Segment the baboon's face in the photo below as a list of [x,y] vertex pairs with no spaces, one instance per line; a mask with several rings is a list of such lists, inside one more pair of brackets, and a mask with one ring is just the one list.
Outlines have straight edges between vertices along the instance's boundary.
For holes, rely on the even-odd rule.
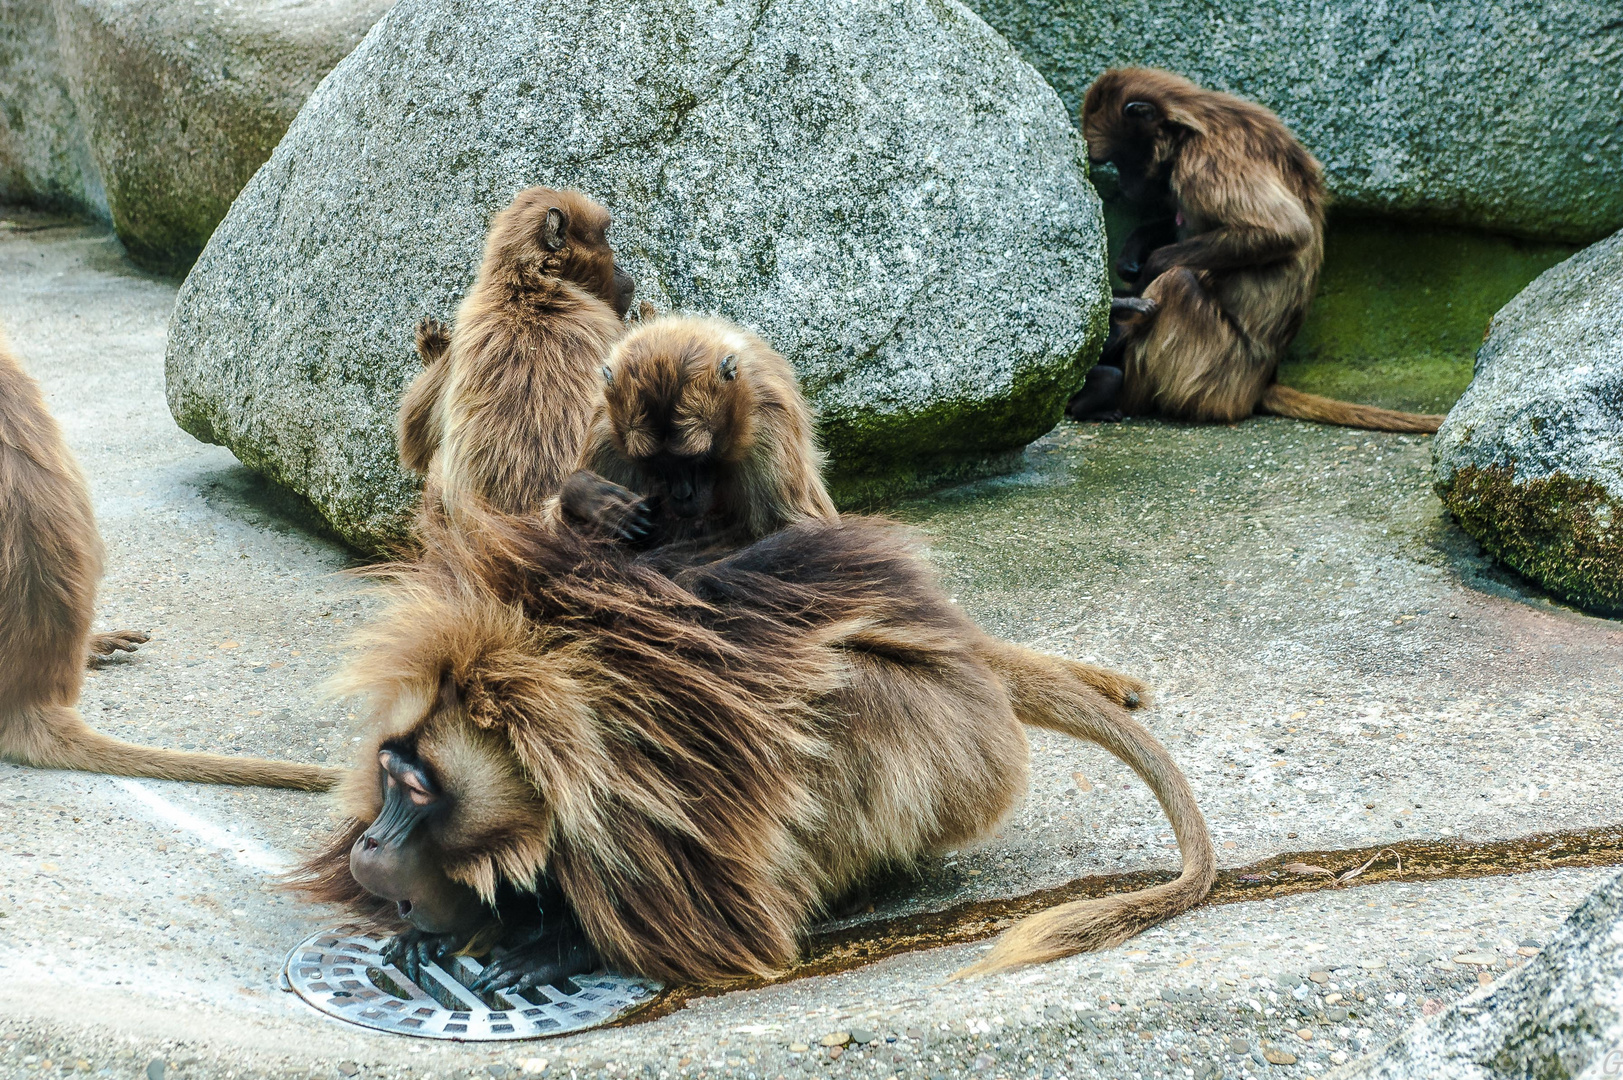
[[1163,152],[1167,134],[1165,113],[1160,103],[1144,89],[1127,85],[1107,72],[1090,88],[1084,103],[1082,126],[1090,162],[1096,166],[1115,166],[1122,193],[1135,202],[1147,202],[1155,193],[1162,178]]
[[413,728],[383,742],[377,751],[374,778],[376,793],[368,809],[354,811],[370,824],[350,848],[350,871],[355,881],[370,893],[395,904],[399,918],[420,930],[435,934],[471,934],[490,922],[495,869],[521,867],[528,887],[545,867],[549,811],[503,741],[467,723],[451,691]]

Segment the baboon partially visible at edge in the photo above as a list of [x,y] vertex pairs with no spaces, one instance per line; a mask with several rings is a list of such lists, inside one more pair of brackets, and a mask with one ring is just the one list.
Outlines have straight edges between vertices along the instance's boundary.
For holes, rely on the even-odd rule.
[[0,336],[0,759],[17,764],[176,780],[323,790],[333,785],[339,772],[311,765],[153,748],[123,742],[88,727],[76,708],[88,659],[134,649],[149,638],[139,631],[91,632],[97,586],[103,570],[103,547],[82,473],[71,455],[35,381],[21,367]]
[[1121,412],[1220,422],[1234,422],[1257,411],[1338,425],[1386,431],[1435,432],[1442,418],[1340,402],[1277,384],[1277,364],[1300,328],[1314,295],[1323,254],[1325,191],[1321,166],[1275,114],[1255,103],[1198,86],[1172,73],[1150,69],[1116,69],[1101,74],[1086,93],[1081,120],[1091,162],[1116,165],[1123,193],[1152,219],[1129,239],[1122,273],[1136,275],[1138,293],[1113,301],[1111,332],[1102,357],[1066,410],[1075,419],[1115,418]]

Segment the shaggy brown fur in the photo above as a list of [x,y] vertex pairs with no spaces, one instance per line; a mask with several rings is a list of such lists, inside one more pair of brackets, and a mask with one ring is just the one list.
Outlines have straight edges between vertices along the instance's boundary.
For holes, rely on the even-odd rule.
[[[1132,766],[1155,789],[1184,849],[1184,875],[1170,885],[1105,901],[1062,906],[1018,925],[971,974],[1113,944],[1200,901],[1215,875],[1210,841],[1188,786],[1160,744],[1068,662],[988,639],[947,599],[900,529],[870,520],[804,520],[717,561],[668,547],[641,555],[555,527],[549,518],[518,521],[489,518],[476,529],[428,529],[422,561],[393,569],[394,606],[368,634],[343,686],[370,700],[373,734],[342,800],[349,822],[306,866],[301,885],[314,896],[384,920],[388,912],[349,875],[350,846],[379,811],[376,752],[385,739],[408,739],[454,802],[437,844],[447,874],[494,902],[499,887],[555,881],[608,964],[663,979],[709,983],[776,973],[792,960],[808,922],[874,871],[986,837],[1021,796],[1028,767],[1022,720],[1100,743]],[[1139,691],[1136,681],[1116,675],[1121,694]]]
[[398,437],[402,464],[427,476],[428,489],[454,518],[470,498],[482,499],[507,512],[522,513],[540,508],[574,468],[602,388],[600,370],[606,352],[625,330],[621,317],[631,298],[632,282],[617,266],[607,240],[609,213],[579,192],[535,187],[522,192],[492,221],[479,274],[458,312],[454,332],[432,319],[419,324],[416,343],[426,367],[404,394],[399,416]]
[[[702,540],[721,545],[744,543],[806,518],[834,519],[837,512],[822,482],[823,455],[815,442],[813,416],[788,362],[755,334],[720,318],[665,316],[631,331],[612,351],[603,372],[606,385],[581,457],[581,467],[651,500],[658,537],[664,540]],[[591,517],[590,508],[577,507],[575,516]]]
[[39,386],[23,370],[0,337],[0,760],[26,765],[201,782],[325,789],[336,779],[336,771],[298,764],[151,748],[125,743],[89,728],[76,709],[87,659],[133,649],[149,637],[137,631],[91,634],[96,589],[103,569],[103,550],[84,479],[47,408]]
[[[1325,193],[1321,166],[1274,114],[1256,103],[1198,87],[1178,76],[1149,68],[1105,71],[1087,90],[1081,121],[1091,160],[1118,166],[1124,193],[1152,215],[1175,216],[1178,240],[1150,252],[1139,275],[1143,301],[1117,302],[1118,317],[1103,366],[1121,368],[1119,409],[1203,421],[1233,422],[1259,410],[1338,425],[1397,431],[1435,431],[1442,418],[1357,406],[1280,387],[1274,381],[1277,366],[1312,302],[1322,258]],[[1071,405],[1072,415],[1083,419],[1110,409],[1086,388]],[[1089,386],[1108,385],[1101,370]]]

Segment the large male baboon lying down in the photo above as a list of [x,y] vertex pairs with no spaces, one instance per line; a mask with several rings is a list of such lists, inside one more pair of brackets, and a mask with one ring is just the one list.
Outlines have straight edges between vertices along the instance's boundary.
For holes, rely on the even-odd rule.
[[1140,683],[986,637],[951,603],[900,528],[867,519],[801,521],[716,560],[667,547],[640,554],[543,517],[488,518],[473,529],[426,523],[422,559],[392,569],[393,607],[369,630],[344,686],[370,700],[371,731],[362,764],[340,788],[348,822],[303,868],[302,889],[386,925],[410,924],[388,950],[407,970],[474,940],[495,945],[485,987],[532,987],[604,964],[668,980],[709,983],[779,972],[793,959],[808,923],[873,872],[986,837],[1021,797],[1029,768],[1024,723],[1099,743],[1134,769],[1156,794],[1182,847],[1183,874],[1173,882],[1121,896],[1061,905],[1019,923],[969,973],[989,972],[1112,945],[1199,902],[1215,876],[1211,842],[1189,786],[1163,747],[1117,703],[1142,690]]

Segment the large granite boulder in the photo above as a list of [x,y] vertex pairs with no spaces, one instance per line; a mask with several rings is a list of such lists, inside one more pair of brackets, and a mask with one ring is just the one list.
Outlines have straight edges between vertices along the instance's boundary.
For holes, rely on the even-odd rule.
[[1169,68],[1207,86],[1255,98],[1279,113],[1323,163],[1340,209],[1588,243],[1623,226],[1623,105],[1617,96],[1623,52],[1623,23],[1615,6],[1580,0],[1521,3],[1442,0],[1425,4],[1361,0],[1325,3],[1314,0],[1110,0],[969,0],[970,6],[1013,43],[1055,86],[1075,116],[1088,83],[1107,67],[1135,64]]
[[417,370],[411,328],[422,314],[450,317],[473,277],[489,216],[528,184],[580,187],[615,213],[612,242],[657,308],[722,313],[756,328],[792,360],[818,410],[836,481],[849,500],[994,466],[1053,425],[1102,341],[1108,306],[1100,206],[1085,177],[1085,156],[1057,95],[1003,40],[955,0],[603,0],[402,0],[315,92],[273,155],[239,197],[184,285],[170,325],[169,404],[181,426],[306,496],[344,537],[370,548],[397,534],[415,489],[396,464],[391,424],[401,390]]
[[1332,1073],[1328,1080],[1499,1080],[1513,1077],[1592,1080],[1623,1075],[1623,876],[1602,885],[1573,912],[1541,955],[1516,972],[1480,990],[1431,1019],[1418,1024],[1372,1057]]
[[0,199],[86,211],[111,220],[133,259],[152,269],[176,273],[189,267],[241,188],[270,153],[317,82],[358,42],[392,0],[330,0],[320,3],[253,0],[203,6],[188,0],[0,0]]
[[1491,553],[1564,599],[1602,613],[1623,614],[1623,235],[1622,231],[1546,271],[1495,316],[1477,359],[1474,379],[1443,425],[1434,444],[1438,493],[1464,526]]

